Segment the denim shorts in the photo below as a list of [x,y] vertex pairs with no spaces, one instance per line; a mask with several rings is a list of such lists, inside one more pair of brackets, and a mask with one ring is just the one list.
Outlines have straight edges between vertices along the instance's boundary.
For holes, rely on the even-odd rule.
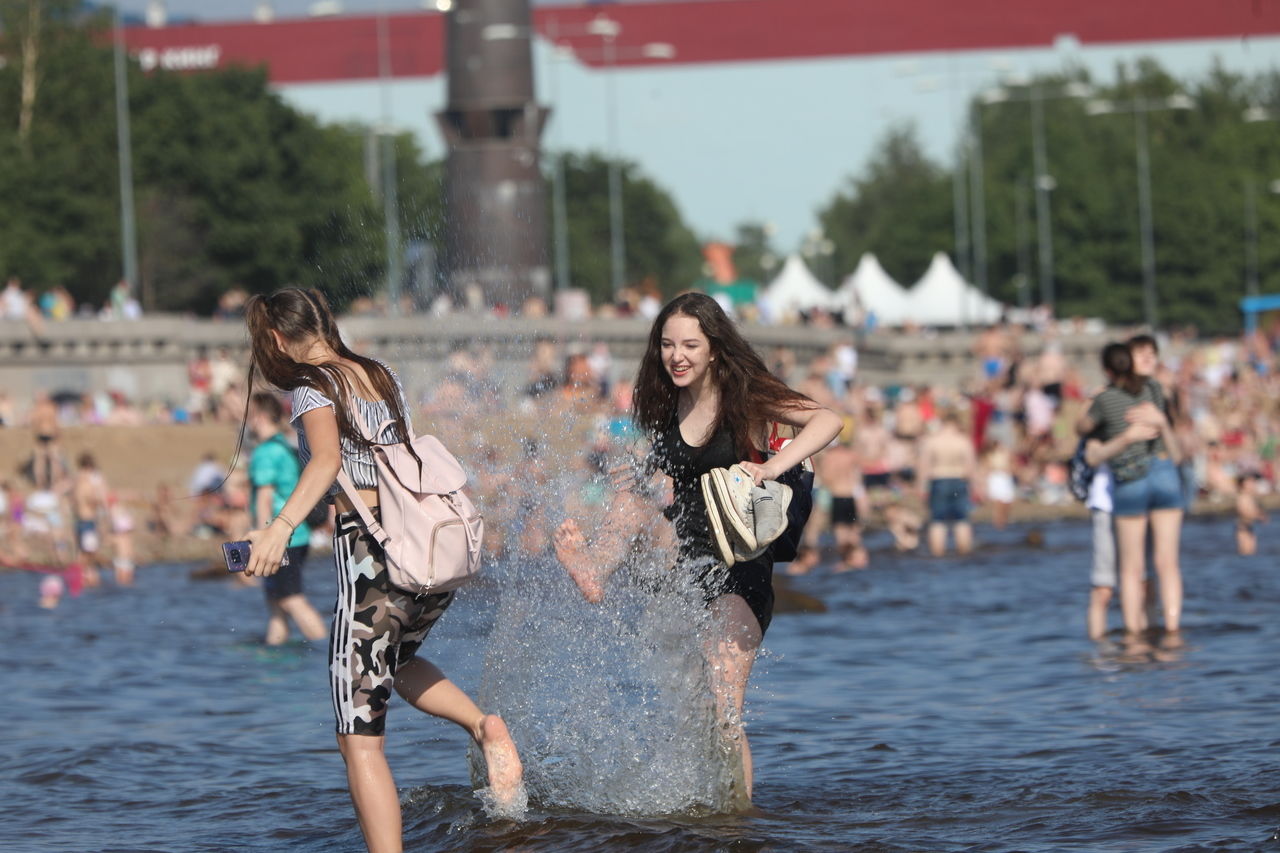
[[930,516],[932,522],[961,522],[967,520],[970,510],[969,482],[965,478],[943,478],[930,481],[929,502]]
[[1137,479],[1113,484],[1113,512],[1115,516],[1131,517],[1144,515],[1153,510],[1180,509],[1184,507],[1181,478],[1177,467],[1170,459],[1159,457],[1152,459],[1147,473]]

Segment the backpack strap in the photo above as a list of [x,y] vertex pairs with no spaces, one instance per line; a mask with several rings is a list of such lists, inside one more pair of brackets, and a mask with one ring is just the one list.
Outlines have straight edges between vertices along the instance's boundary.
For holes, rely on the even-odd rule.
[[338,482],[345,493],[370,534],[380,546],[384,546],[389,539],[388,535],[374,516],[372,512],[360,495],[354,484],[345,470],[340,468],[337,477]]

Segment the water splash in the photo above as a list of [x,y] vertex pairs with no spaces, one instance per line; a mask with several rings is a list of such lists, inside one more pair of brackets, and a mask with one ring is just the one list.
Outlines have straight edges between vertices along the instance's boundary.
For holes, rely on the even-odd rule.
[[709,616],[695,589],[674,588],[668,566],[634,561],[622,577],[614,577],[603,604],[587,605],[554,557],[542,556],[509,562],[495,569],[501,591],[486,660],[482,702],[502,713],[521,749],[529,795],[543,807],[623,815],[708,814],[734,810],[735,792],[741,790],[740,765],[718,725],[702,649]]
[[527,785],[522,782],[510,799],[506,800],[501,799],[495,795],[490,787],[479,788],[475,792],[476,797],[480,800],[486,815],[492,819],[505,819],[519,822],[524,820],[527,814],[529,801]]

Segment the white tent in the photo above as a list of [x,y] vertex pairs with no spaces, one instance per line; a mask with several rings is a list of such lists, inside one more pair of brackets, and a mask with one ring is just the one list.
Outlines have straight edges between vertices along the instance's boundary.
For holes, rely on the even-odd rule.
[[791,255],[784,264],[780,272],[766,288],[763,294],[772,315],[781,317],[816,308],[831,309],[834,304],[834,294],[814,276],[802,259],[797,255]]
[[837,305],[845,310],[846,321],[851,321],[854,317],[874,315],[876,324],[882,326],[897,326],[909,317],[909,296],[906,290],[889,276],[873,253],[865,253],[860,259],[853,273],[848,276],[836,292]]
[[997,322],[1003,313],[1001,304],[967,283],[955,268],[946,253],[937,252],[924,276],[909,290],[907,319],[923,326],[958,326],[970,324],[987,324]]

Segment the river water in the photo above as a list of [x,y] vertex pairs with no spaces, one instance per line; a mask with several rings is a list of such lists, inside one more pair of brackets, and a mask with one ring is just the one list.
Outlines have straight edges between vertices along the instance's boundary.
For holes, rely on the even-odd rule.
[[[514,716],[513,732],[530,751],[533,802],[521,821],[490,817],[472,790],[462,732],[393,704],[387,748],[404,798],[408,850],[1146,851],[1280,850],[1280,687],[1280,572],[1267,528],[1260,556],[1235,557],[1229,521],[1193,521],[1185,531],[1186,648],[1133,660],[1084,639],[1089,530],[1081,522],[1047,525],[1041,548],[1025,545],[1027,528],[984,532],[981,551],[963,560],[894,555],[876,538],[873,569],[843,576],[817,571],[790,584],[825,601],[826,613],[780,613],[773,621],[747,702],[757,773],[755,809],[746,815],[716,815],[696,806],[701,779],[676,753],[705,764],[713,759],[664,747],[658,735],[673,724],[628,671],[626,645],[643,646],[643,612],[591,610],[551,567],[492,577],[463,593],[427,643],[427,653],[466,688],[484,689]],[[93,590],[48,612],[35,607],[37,577],[23,572],[0,576],[0,618],[5,654],[0,687],[10,698],[0,763],[0,851],[357,851],[363,849],[333,742],[323,649],[296,643],[270,650],[257,642],[264,621],[260,590],[191,579],[185,565],[142,568],[137,588]],[[332,571],[317,555],[306,572],[309,594],[326,611]],[[506,620],[515,599],[569,629],[532,621],[521,639]],[[544,663],[527,671],[541,682],[521,693],[511,661],[522,647]],[[565,659],[552,684],[545,662]]]

